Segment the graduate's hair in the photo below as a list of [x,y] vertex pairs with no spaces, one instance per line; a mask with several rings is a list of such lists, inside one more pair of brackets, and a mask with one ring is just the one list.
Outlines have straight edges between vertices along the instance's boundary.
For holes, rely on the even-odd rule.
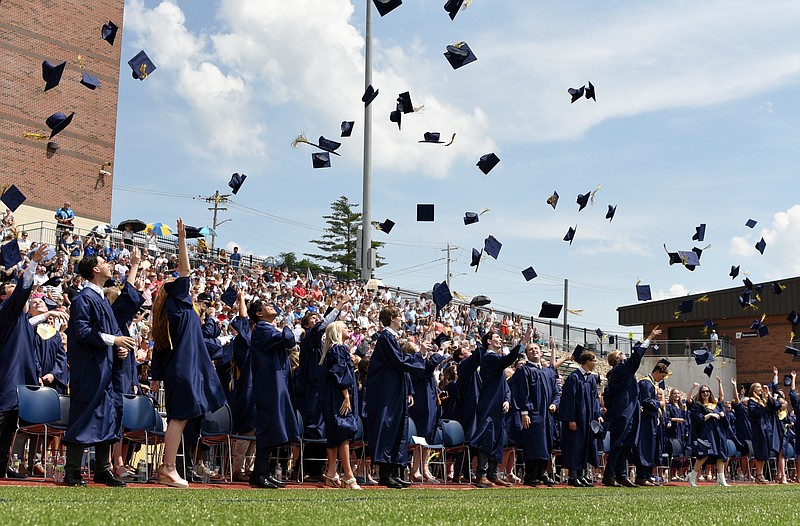
[[169,322],[166,310],[166,302],[168,295],[165,287],[161,286],[152,304],[151,326],[152,328],[152,338],[154,342],[154,348],[162,350],[172,350],[172,344],[169,332]]
[[[307,311],[305,315],[302,317],[300,322],[301,328],[306,329],[308,328],[309,320],[314,316],[318,314],[316,313],[311,311]],[[326,329],[326,333],[327,335],[327,331]]]
[[584,365],[586,363],[595,359],[596,359],[596,356],[594,352],[590,351],[583,351],[580,356],[578,362],[580,365]]
[[250,304],[247,310],[248,316],[252,323],[256,323],[261,320],[257,316],[263,305],[263,300],[257,299]]
[[456,365],[452,364],[447,366],[442,373],[440,382],[439,383],[439,389],[443,389],[449,384],[456,381],[457,377],[457,370]]
[[388,305],[382,309],[379,314],[379,320],[381,324],[385,327],[390,326],[392,320],[395,316],[399,316],[399,310],[394,305]]
[[489,330],[483,335],[481,339],[482,345],[484,349],[487,349],[489,340],[492,339],[493,335],[497,332],[493,330]]
[[94,276],[94,267],[96,267],[98,262],[98,255],[91,255],[82,258],[78,264],[78,272],[80,276],[87,280],[92,280]]
[[666,364],[662,363],[656,363],[651,372],[653,373],[658,372],[662,373],[663,375],[667,375],[668,373],[668,368]]
[[612,367],[616,365],[620,360],[619,358],[622,353],[618,350],[614,350],[609,353],[607,357],[607,361],[608,365]]
[[371,355],[367,355],[358,362],[357,369],[357,380],[359,388],[360,388],[365,384],[367,377],[369,367],[371,360]]
[[401,352],[404,354],[413,354],[417,353],[419,349],[418,349],[417,345],[410,341],[407,341],[401,345]]
[[119,296],[121,291],[120,291],[119,287],[114,286],[112,287],[108,287],[104,288],[104,294],[105,298],[110,302],[108,303],[112,304],[117,300]]
[[710,387],[704,384],[699,387],[698,391],[695,395],[694,400],[696,403],[703,404],[703,401],[701,397],[701,393],[704,388],[708,389],[709,395],[708,403],[716,405],[717,401],[713,394]]
[[327,352],[332,345],[343,344],[343,332],[346,327],[345,321],[334,321],[326,327],[324,335],[324,341],[321,358],[318,365],[323,365],[325,361]]

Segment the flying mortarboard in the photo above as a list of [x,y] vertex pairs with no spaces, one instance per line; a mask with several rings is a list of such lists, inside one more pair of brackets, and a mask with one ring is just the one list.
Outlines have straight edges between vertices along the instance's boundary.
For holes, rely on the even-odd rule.
[[636,287],[637,299],[640,301],[648,301],[652,299],[651,290],[650,285],[643,285],[637,284]]
[[542,302],[542,303],[539,315],[540,318],[558,318],[561,312],[563,305],[552,304],[546,301]]
[[546,200],[547,204],[551,205],[553,209],[556,209],[557,204],[559,197],[558,193],[555,190],[552,195]]
[[530,281],[535,278],[537,277],[537,273],[535,271],[532,266],[523,270],[522,273],[526,281]]
[[16,211],[21,204],[27,199],[16,186],[12,184],[4,191],[0,197],[0,202],[4,203],[12,212]]
[[687,314],[692,312],[693,308],[694,300],[692,299],[688,299],[681,301],[678,307],[677,313],[682,314]]
[[746,288],[751,290],[754,288],[754,284],[753,283],[749,278],[750,277],[745,277],[743,280],[743,282]]
[[692,240],[700,242],[702,242],[704,239],[706,227],[706,224],[700,224],[699,226],[695,227],[696,233],[692,236]]
[[389,118],[390,122],[392,122],[397,123],[398,127],[398,129],[401,129],[401,124],[402,116],[403,112],[399,109],[397,109],[391,112],[390,113]]
[[424,135],[423,140],[418,142],[422,143],[443,144],[445,142],[440,140],[441,132],[425,132]]
[[616,337],[613,335],[609,335],[608,339],[609,343],[609,345],[614,345],[616,340]]
[[757,221],[752,219],[748,219],[748,221],[744,224],[748,227],[751,228],[751,229],[755,227],[757,223]]
[[740,295],[738,299],[739,299],[740,306],[744,309],[754,306],[755,302],[752,297],[752,293],[751,289],[745,288]]
[[571,97],[571,103],[573,103],[583,97],[585,92],[585,86],[580,87],[582,88],[577,89],[573,88],[569,88],[568,91]]
[[65,62],[55,65],[46,60],[42,62],[42,77],[46,84],[44,90],[45,92],[57,86],[59,83],[63,74],[64,69],[67,63]]
[[372,88],[374,87],[370,84],[366,89],[364,94],[361,100],[365,103],[365,108],[379,95],[379,90]]
[[789,313],[787,319],[791,324],[796,325],[800,322],[800,314],[793,310]]
[[234,287],[230,286],[223,293],[220,298],[221,301],[230,307],[234,305],[236,301],[237,293]]
[[112,20],[103,25],[101,31],[101,35],[102,39],[107,41],[111,45],[113,45],[118,31],[118,27]]
[[441,282],[443,283],[438,283],[433,286],[433,300],[439,310],[443,308],[452,301],[453,297],[448,286],[446,282]]
[[771,284],[771,289],[774,295],[780,295],[786,288],[787,287],[778,281],[773,281]]
[[495,259],[497,259],[499,255],[502,245],[494,236],[490,235],[484,240],[484,251],[490,256]]
[[591,99],[596,102],[595,89],[593,85],[589,80],[588,82],[588,86],[585,91],[585,98],[587,99]]
[[713,372],[714,368],[713,364],[707,364],[703,371],[704,375],[705,374],[710,378]]
[[758,336],[760,337],[764,337],[768,335],[769,331],[767,325],[766,325],[762,323],[757,327]]
[[448,45],[444,54],[447,60],[453,69],[458,69],[468,64],[477,60],[476,56],[469,47],[466,42],[460,42],[453,45]]
[[760,241],[756,243],[755,247],[763,256],[764,251],[766,247],[766,243],[763,237],[762,237]]
[[613,220],[616,210],[616,205],[608,205],[608,209],[607,213],[605,217],[607,219],[609,219],[609,221]]
[[563,240],[565,241],[569,241],[570,247],[572,243],[577,229],[577,225],[573,228],[574,227],[569,227],[568,231],[564,237]]
[[23,260],[20,252],[18,243],[16,239],[11,240],[0,247],[0,258],[6,269],[11,267]]
[[52,277],[42,284],[42,286],[46,287],[50,286],[51,287],[55,287],[59,285],[62,281],[62,277],[58,276],[53,276],[55,277]]
[[415,112],[414,111],[409,92],[408,91],[399,94],[397,98],[397,109],[401,111],[406,114]]
[[97,77],[91,75],[84,71],[82,71],[81,74],[82,77],[80,83],[91,90],[95,90],[97,88],[101,86],[101,83]]
[[476,165],[478,166],[481,171],[486,175],[500,162],[500,160],[495,153],[489,153],[482,156],[481,157]]
[[739,274],[740,270],[740,266],[731,266],[731,269],[729,275],[732,279],[735,279]]
[[587,205],[588,204],[591,193],[590,191],[589,193],[583,194],[579,194],[577,197],[576,202],[579,206],[579,211],[583,210]]
[[229,182],[228,185],[232,190],[232,194],[236,195],[247,177],[245,174],[233,173]]
[[462,7],[464,0],[447,0],[444,6],[444,10],[448,13],[451,20],[454,20],[458,12]]
[[470,264],[471,268],[472,266],[476,267],[475,272],[477,272],[481,259],[482,255],[482,251],[478,251],[477,249],[473,248],[471,254],[471,260]]
[[132,78],[140,80],[144,80],[156,70],[156,67],[147,55],[144,50],[142,50],[127,62],[132,70]]
[[323,136],[319,136],[318,143],[316,146],[323,150],[328,152],[333,153],[341,146],[341,143],[331,140],[327,139]]
[[46,119],[46,124],[51,130],[50,139],[65,129],[71,122],[74,116],[75,112],[73,112],[68,116],[61,112],[56,112]]
[[186,238],[189,239],[201,238],[204,237],[204,234],[200,232],[200,228],[188,225],[185,225],[184,228],[185,228]]
[[379,13],[382,18],[384,16],[398,7],[402,4],[402,0],[372,0]]
[[790,375],[786,374],[783,378],[783,384],[785,387],[789,387],[791,386],[793,377]]
[[316,152],[312,154],[312,164],[314,169],[321,168],[327,168],[331,167],[330,156],[330,152]]
[[800,356],[800,349],[795,348],[791,346],[786,346],[785,349],[785,354],[789,354],[794,356],[795,357]]
[[342,121],[341,126],[341,137],[350,137],[352,133],[355,122],[353,121]]
[[417,221],[422,222],[434,222],[435,205],[433,204],[417,204]]
[[598,338],[602,339],[604,335],[604,332],[599,328],[597,328],[595,332]]
[[464,225],[468,225],[473,224],[479,222],[479,214],[478,214],[474,212],[465,212],[464,219],[463,217]]
[[714,357],[712,353],[706,348],[702,348],[693,351],[694,359],[697,365],[702,365],[714,362]]
[[377,226],[378,230],[382,231],[387,234],[389,234],[394,226],[395,226],[395,223],[391,220],[387,218],[384,222],[378,223],[377,222]]

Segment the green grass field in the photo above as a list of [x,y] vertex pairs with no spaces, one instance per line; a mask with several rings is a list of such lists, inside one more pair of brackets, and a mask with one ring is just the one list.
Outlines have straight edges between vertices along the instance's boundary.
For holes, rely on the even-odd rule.
[[27,487],[1,486],[0,491],[0,524],[70,525],[203,524],[328,524],[466,524],[470,525],[553,524],[711,525],[715,524],[780,525],[797,524],[800,519],[800,505],[796,502],[800,489],[796,486],[746,486],[723,488],[710,486],[697,488],[675,487],[628,489],[599,488],[575,489],[505,489],[454,491],[433,489],[379,490],[356,491],[311,489],[279,490],[242,490],[219,489],[175,490],[164,488],[128,488],[117,490],[105,488]]

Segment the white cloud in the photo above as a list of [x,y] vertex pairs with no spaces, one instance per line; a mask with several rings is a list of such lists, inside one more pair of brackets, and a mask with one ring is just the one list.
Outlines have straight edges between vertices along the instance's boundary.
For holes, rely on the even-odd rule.
[[693,293],[682,284],[672,284],[670,288],[666,291],[662,290],[654,291],[652,294],[653,300],[659,300],[680,297],[686,296]]

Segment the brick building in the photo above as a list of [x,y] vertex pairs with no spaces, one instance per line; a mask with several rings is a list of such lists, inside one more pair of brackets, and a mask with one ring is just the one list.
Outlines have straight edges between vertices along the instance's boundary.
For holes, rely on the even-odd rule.
[[[683,343],[687,338],[694,341],[708,340],[708,336],[702,333],[705,320],[712,320],[713,326],[722,341],[729,341],[735,348],[728,356],[736,371],[728,371],[727,378],[736,373],[738,383],[764,382],[771,380],[773,366],[778,367],[780,376],[800,368],[800,361],[783,351],[789,343],[793,326],[786,318],[792,310],[800,311],[800,276],[779,281],[786,288],[779,294],[775,294],[769,282],[765,283],[754,306],[743,309],[738,299],[744,289],[743,285],[731,288],[683,297],[618,307],[619,323],[626,326],[641,325],[646,335],[655,325],[660,325],[668,342],[659,352],[668,356],[687,356]],[[763,315],[769,333],[761,338],[750,327],[756,319],[760,320]],[[679,303],[688,299],[695,299],[692,312],[675,316]],[[795,328],[798,333],[794,338],[795,348],[800,338],[800,329]],[[723,354],[723,359],[716,362],[717,370],[726,358]],[[707,296],[708,301],[697,303],[702,296]],[[752,298],[756,298],[757,291],[753,291]]]
[[[68,200],[76,214],[76,225],[85,226],[111,220],[112,175],[101,175],[101,168],[113,175],[124,0],[1,0],[0,5],[0,186],[14,184],[27,196],[27,202],[15,213],[18,225],[41,220],[52,221],[55,210]],[[47,140],[25,138],[25,133],[50,134],[44,120],[57,111],[68,114],[75,112],[72,123],[53,139],[60,147],[54,152],[47,150]],[[45,92],[41,66],[44,60],[67,63],[59,85]],[[110,20],[120,27],[113,45],[101,38],[101,27]],[[81,68],[101,81],[101,86],[93,91],[81,84]]]

